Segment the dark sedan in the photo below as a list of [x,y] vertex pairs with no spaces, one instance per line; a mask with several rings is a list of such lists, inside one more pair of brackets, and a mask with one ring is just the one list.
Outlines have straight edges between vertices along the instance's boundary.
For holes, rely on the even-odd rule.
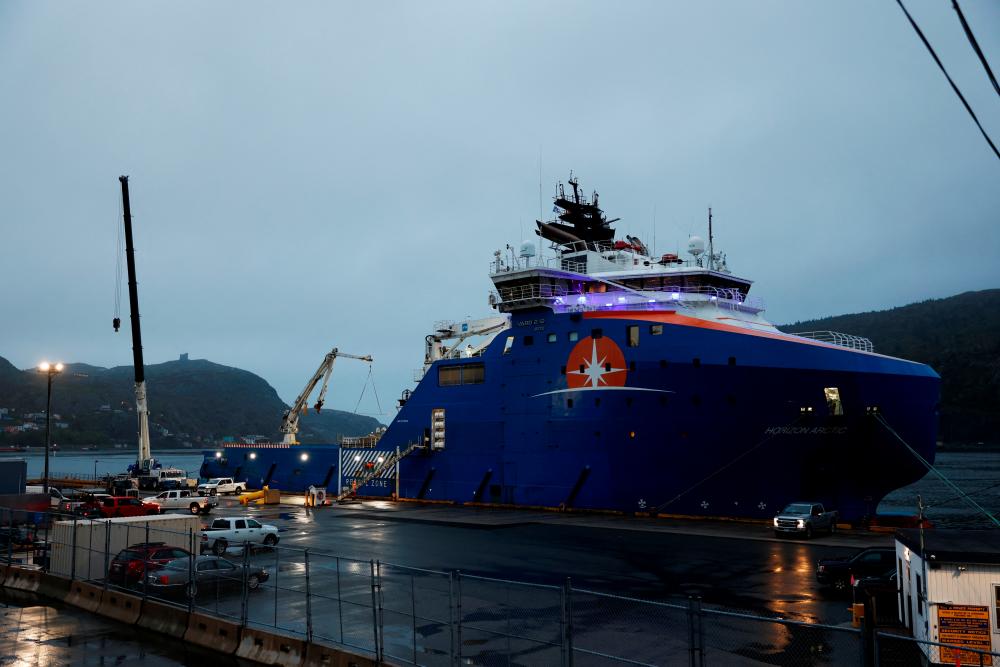
[[244,565],[216,556],[203,555],[195,558],[193,564],[195,575],[193,583],[190,576],[192,564],[190,558],[179,558],[165,564],[155,572],[150,573],[146,579],[147,593],[161,597],[180,596],[196,597],[200,593],[225,589],[242,590],[244,583],[248,590],[255,590],[270,577],[268,571],[252,564],[244,570]]
[[827,586],[839,591],[845,591],[850,589],[852,581],[860,578],[881,575],[894,566],[895,550],[891,547],[873,547],[862,550],[847,558],[829,559],[820,560],[817,565],[816,578],[820,585]]

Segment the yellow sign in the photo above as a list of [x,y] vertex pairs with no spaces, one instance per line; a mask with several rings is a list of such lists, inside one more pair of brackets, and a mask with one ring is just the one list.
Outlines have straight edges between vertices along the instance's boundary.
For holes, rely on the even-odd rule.
[[[938,605],[938,642],[964,648],[988,652],[992,650],[989,611],[988,606],[962,605]],[[954,664],[958,658],[964,664],[979,664],[980,654],[953,648],[940,647],[940,662]],[[982,656],[982,665],[993,665],[992,656],[987,654]]]

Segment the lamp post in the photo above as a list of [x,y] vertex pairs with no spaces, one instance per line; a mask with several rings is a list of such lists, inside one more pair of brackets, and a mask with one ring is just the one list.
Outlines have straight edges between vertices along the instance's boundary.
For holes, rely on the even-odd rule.
[[99,460],[95,459],[94,464],[94,478],[96,484],[97,478],[97,465],[99,462]]
[[46,374],[47,378],[46,428],[45,445],[43,491],[47,496],[49,493],[49,461],[50,439],[51,405],[52,381],[54,376],[63,371],[63,363],[50,364],[47,362],[42,362],[38,368],[39,372]]

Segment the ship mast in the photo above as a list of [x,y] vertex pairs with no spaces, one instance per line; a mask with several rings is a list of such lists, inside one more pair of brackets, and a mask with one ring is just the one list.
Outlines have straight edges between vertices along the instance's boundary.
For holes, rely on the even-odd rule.
[[119,178],[121,184],[125,238],[130,311],[131,331],[133,346],[133,361],[135,377],[135,389],[138,424],[138,468],[150,465],[151,454],[148,419],[148,409],[144,371],[140,326],[133,239],[131,221],[129,193],[127,176],[123,175]]
[[711,270],[715,268],[714,263],[715,258],[713,241],[712,218],[712,210],[710,206],[708,209],[708,232],[709,230],[708,239],[709,243],[708,250],[708,266],[707,268]]

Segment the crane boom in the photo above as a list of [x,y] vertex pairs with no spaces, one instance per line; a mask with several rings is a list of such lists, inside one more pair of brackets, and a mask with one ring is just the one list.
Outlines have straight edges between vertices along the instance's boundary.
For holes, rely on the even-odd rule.
[[280,431],[283,435],[283,444],[299,444],[296,437],[298,430],[298,424],[300,415],[308,411],[308,401],[317,384],[322,380],[322,386],[317,401],[313,406],[318,414],[323,406],[334,364],[339,356],[373,363],[372,355],[354,355],[341,352],[335,347],[330,352],[325,355],[323,360],[293,404],[283,415]]

